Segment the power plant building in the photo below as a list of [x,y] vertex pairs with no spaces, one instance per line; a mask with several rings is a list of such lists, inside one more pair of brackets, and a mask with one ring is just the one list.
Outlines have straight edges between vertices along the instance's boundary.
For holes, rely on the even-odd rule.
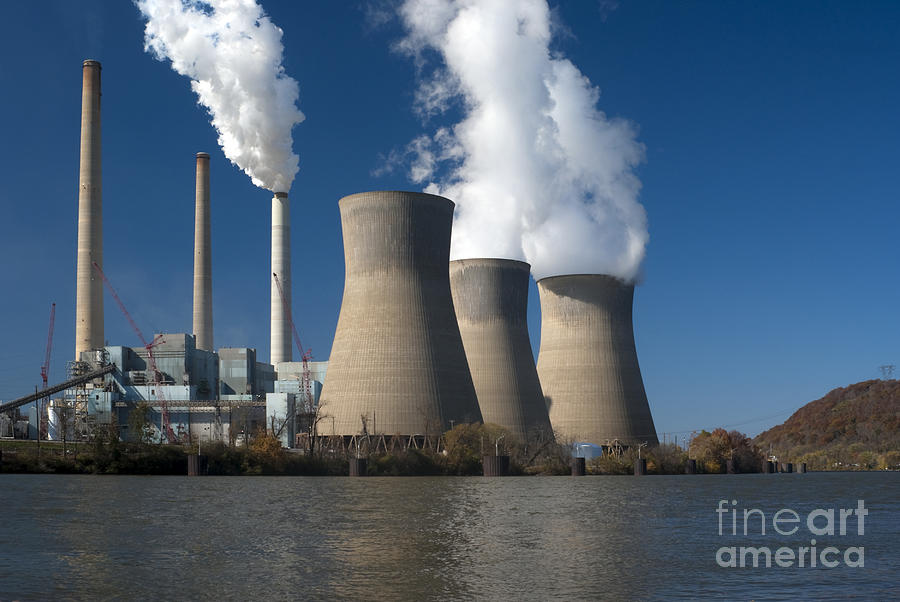
[[[76,278],[76,359],[69,363],[63,396],[49,400],[39,413],[37,404],[31,409],[33,425],[24,429],[36,436],[44,408],[47,414],[48,437],[88,437],[94,425],[116,426],[124,439],[133,439],[138,435],[127,432],[130,412],[140,404],[147,403],[153,425],[152,441],[165,440],[162,415],[167,412],[170,424],[179,442],[200,436],[222,440],[229,432],[246,434],[265,425],[265,395],[275,394],[275,366],[258,361],[255,348],[224,348],[214,351],[212,312],[209,154],[196,153],[193,303],[193,334],[173,333],[158,335],[150,353],[143,347],[108,346],[104,339],[103,279],[95,266],[103,267],[100,99],[100,62],[86,59],[82,66],[82,97]],[[277,192],[273,201],[273,243],[271,267],[281,274],[288,302],[283,304],[273,285],[272,321],[277,349],[272,354],[289,361],[291,340],[289,319],[290,275],[289,215],[287,194]],[[0,431],[23,430],[3,413]],[[312,389],[321,391],[321,382]]]
[[428,194],[396,191],[377,191],[350,195],[340,200],[345,260],[345,281],[343,298],[320,405],[333,418],[320,425],[320,433],[350,436],[362,433],[409,436],[438,434],[455,423],[482,421],[453,306],[448,273],[450,240],[454,204],[446,198]]
[[[162,343],[153,347],[152,351],[155,362],[161,376],[161,384],[188,386],[192,391],[191,399],[210,399],[215,397],[215,387],[219,372],[218,359],[215,353],[196,348],[194,336],[184,333],[160,335]],[[155,384],[156,377],[151,368],[147,350],[141,347],[108,346],[105,350],[108,362],[116,365],[121,377],[115,380],[123,393],[127,393],[129,387]]]
[[[275,383],[275,392],[293,393],[300,397],[303,393],[304,366],[303,362],[282,362],[275,366],[277,379]],[[313,405],[318,404],[328,367],[328,361],[308,361],[310,384],[310,390]]]
[[218,350],[220,370],[219,376],[220,382],[220,390],[222,395],[252,395],[257,396],[274,391],[275,369],[269,364],[257,361],[256,350],[251,348],[223,348]]
[[538,280],[542,314],[541,339],[537,369],[552,424],[558,436],[573,442],[609,445],[617,441],[622,445],[659,444],[641,376],[634,340],[632,313],[634,286],[607,275],[563,275]]
[[[117,368],[93,386],[81,393],[87,400],[87,412],[93,423],[115,425],[124,439],[136,439],[138,435],[128,432],[130,412],[141,403],[148,403],[150,414],[151,442],[163,439],[162,412],[166,406],[173,431],[181,442],[193,438],[225,440],[238,434],[248,435],[259,428],[265,428],[266,395],[274,391],[274,367],[256,361],[255,348],[222,348],[217,353],[196,348],[194,335],[183,333],[166,333],[157,336],[162,342],[151,348],[159,378],[152,369],[147,350],[142,347],[110,346],[82,354],[81,361],[91,368],[112,363]],[[50,438],[58,437],[59,407],[74,407],[72,400],[55,400],[48,409],[51,426]],[[80,394],[73,390],[67,392],[68,398]]]
[[[535,367],[527,326],[528,263],[502,259],[469,259],[449,262],[454,203],[437,195],[399,191],[375,191],[348,195],[339,201],[344,246],[345,274],[343,297],[329,362],[308,362],[310,399],[306,397],[305,364],[292,361],[290,203],[287,193],[277,191],[272,198],[270,321],[270,363],[260,362],[254,348],[213,348],[212,263],[209,154],[196,153],[192,334],[170,333],[152,347],[155,371],[145,347],[106,346],[104,335],[103,282],[95,266],[103,267],[100,99],[100,63],[88,59],[83,64],[76,281],[76,352],[64,398],[54,399],[47,408],[56,432],[69,433],[64,417],[74,407],[97,422],[116,426],[130,439],[128,414],[146,401],[156,425],[152,439],[171,439],[162,424],[171,425],[178,441],[204,436],[219,440],[267,427],[288,447],[300,433],[298,418],[319,409],[329,417],[318,424],[316,435],[347,437],[363,434],[409,437],[436,435],[458,424],[484,421],[501,425],[524,439],[533,431],[553,429],[563,439],[584,444],[659,444],[636,354],[632,317],[634,286],[606,275],[563,275],[538,280],[542,318],[540,354]],[[5,418],[0,430],[17,428]]]
[[523,440],[534,431],[552,431],[533,356],[527,325],[527,307],[530,266],[524,262],[505,259],[463,259],[450,262],[450,279],[454,305],[468,362],[484,421],[505,427]]

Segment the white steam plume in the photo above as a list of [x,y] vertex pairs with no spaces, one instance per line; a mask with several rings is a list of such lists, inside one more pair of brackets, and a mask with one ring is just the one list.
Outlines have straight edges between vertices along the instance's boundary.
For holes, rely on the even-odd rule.
[[[414,157],[410,179],[457,202],[451,255],[455,258],[488,257],[523,259],[531,263],[535,277],[577,273],[605,273],[632,281],[638,274],[648,239],[645,211],[638,201],[640,182],[633,171],[644,158],[644,146],[637,142],[635,128],[626,120],[609,118],[597,108],[599,90],[568,60],[551,51],[552,31],[551,14],[545,0],[404,0],[399,13],[408,33],[399,46],[415,58],[420,78],[416,98],[416,109],[426,117],[460,104],[464,118],[453,126],[416,139],[408,148]],[[434,67],[429,59],[435,52],[441,58]]]
[[296,105],[299,95],[299,83],[284,73],[283,60],[282,30],[274,24],[255,0],[137,0],[136,4],[147,21],[145,29],[145,49],[160,60],[170,59],[176,73],[189,77],[200,104],[207,108],[224,154],[248,175],[256,186],[275,192],[288,192],[299,167],[299,158],[292,150],[291,128],[305,118]]

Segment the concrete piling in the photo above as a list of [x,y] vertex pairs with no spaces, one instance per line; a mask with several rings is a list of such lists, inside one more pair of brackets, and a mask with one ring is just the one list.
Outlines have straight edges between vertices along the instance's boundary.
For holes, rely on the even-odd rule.
[[202,455],[190,454],[188,458],[187,472],[188,476],[202,476],[208,474],[208,457]]
[[643,476],[647,474],[647,458],[640,458],[635,460],[634,469],[634,476]]
[[509,472],[509,464],[510,456],[500,455],[498,456],[483,456],[483,473],[485,477],[497,477],[508,476]]
[[367,458],[351,458],[349,461],[349,476],[354,477],[362,477],[367,476]]
[[572,458],[571,467],[571,476],[585,476],[586,470],[586,463],[585,458],[581,457]]

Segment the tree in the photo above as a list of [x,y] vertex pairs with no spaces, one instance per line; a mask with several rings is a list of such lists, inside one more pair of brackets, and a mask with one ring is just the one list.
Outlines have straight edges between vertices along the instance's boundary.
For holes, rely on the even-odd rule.
[[514,456],[519,455],[520,448],[519,443],[507,429],[495,424],[465,423],[456,425],[443,435],[447,471],[453,474],[466,475],[479,474],[482,466],[482,455],[493,455],[496,451],[501,455],[507,455]]
[[269,427],[268,432],[277,439],[280,439],[281,434],[283,433],[289,422],[290,418],[289,416],[279,417],[274,413],[269,416]]
[[128,428],[134,438],[141,443],[151,443],[154,428],[151,419],[151,410],[150,406],[147,402],[141,401],[130,411],[128,419]]
[[689,450],[689,457],[697,460],[699,465],[708,473],[720,473],[725,472],[727,460],[733,460],[736,470],[740,472],[756,472],[760,470],[763,457],[762,453],[749,437],[737,431],[726,431],[722,428],[717,428],[711,432],[703,431],[692,439]]
[[313,456],[316,452],[316,448],[318,437],[318,424],[325,418],[331,416],[324,411],[326,403],[315,404],[313,399],[303,399],[300,404],[300,409],[297,413],[298,415],[297,434],[303,433],[305,441],[305,447],[308,455]]

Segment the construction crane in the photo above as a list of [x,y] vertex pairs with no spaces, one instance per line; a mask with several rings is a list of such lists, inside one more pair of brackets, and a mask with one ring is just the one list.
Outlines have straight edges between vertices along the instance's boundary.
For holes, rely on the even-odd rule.
[[48,386],[48,381],[50,362],[51,357],[52,339],[54,330],[55,318],[55,303],[52,303],[50,313],[49,324],[44,362],[41,367],[41,374],[43,386],[45,390]]
[[93,262],[93,266],[101,278],[123,314],[138,337],[147,353],[149,365],[153,373],[153,380],[161,408],[162,419],[161,432],[168,443],[176,443],[177,439],[171,426],[166,397],[162,388],[163,382],[162,373],[158,368],[153,353],[153,347],[166,342],[161,335],[156,335],[153,340],[148,343],[146,339],[98,264]]
[[287,301],[281,282],[277,274],[273,273],[273,277],[277,286],[282,302],[288,322],[291,328],[293,337],[302,361],[303,368],[302,377],[303,392],[305,397],[305,402],[311,407],[313,403],[311,388],[311,382],[309,364],[309,360],[313,358],[311,349],[304,350],[298,333],[292,318],[292,313],[290,305]]

